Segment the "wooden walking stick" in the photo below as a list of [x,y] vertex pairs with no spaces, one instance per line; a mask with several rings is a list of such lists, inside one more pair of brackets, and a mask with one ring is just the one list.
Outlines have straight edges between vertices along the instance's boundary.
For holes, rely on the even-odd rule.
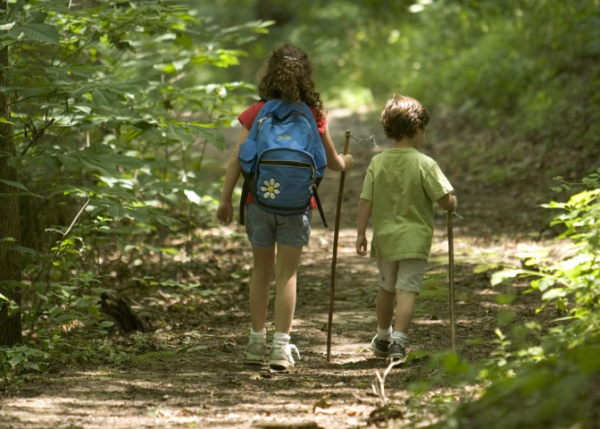
[[[335,293],[335,285],[338,241],[340,217],[341,213],[341,207],[343,198],[343,194],[345,177],[345,171],[341,171],[339,187],[336,211],[335,226],[334,233],[333,250],[331,270],[331,277],[330,300],[328,320],[327,352],[327,361],[331,362],[331,347],[332,327],[333,309]],[[348,149],[350,137],[350,131],[346,131],[344,148],[343,152],[344,156],[348,153]]]
[[449,275],[449,292],[450,310],[451,332],[451,342],[452,352],[456,355],[456,338],[455,317],[454,306],[455,308],[454,285],[454,257],[453,234],[453,221],[454,211],[448,211],[447,214],[448,219],[447,226],[448,243],[449,265],[448,273]]

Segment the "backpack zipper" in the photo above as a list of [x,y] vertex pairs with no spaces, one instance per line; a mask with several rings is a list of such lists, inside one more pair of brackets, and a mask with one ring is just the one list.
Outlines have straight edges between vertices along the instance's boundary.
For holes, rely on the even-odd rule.
[[287,167],[293,167],[314,169],[313,165],[309,163],[301,162],[297,161],[281,160],[262,160],[258,163],[260,164],[267,165],[275,165]]
[[[262,125],[262,124],[266,119],[270,117],[274,117],[272,113],[270,113],[258,120],[256,133],[257,137],[259,132]],[[279,119],[282,121],[293,115],[298,115],[303,116],[308,119],[310,120],[311,119],[307,117],[307,115],[302,112],[291,112]]]

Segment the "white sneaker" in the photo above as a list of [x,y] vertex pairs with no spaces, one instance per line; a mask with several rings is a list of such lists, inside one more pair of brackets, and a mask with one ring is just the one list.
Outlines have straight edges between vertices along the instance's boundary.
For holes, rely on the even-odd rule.
[[292,344],[286,343],[274,343],[269,364],[271,369],[275,371],[293,370],[295,362],[292,354],[292,350],[294,350],[299,360],[301,359],[299,352],[296,346]]
[[245,351],[245,355],[246,363],[251,364],[261,364],[265,361],[266,347],[267,349],[266,337],[262,338],[256,338],[251,335],[248,345]]

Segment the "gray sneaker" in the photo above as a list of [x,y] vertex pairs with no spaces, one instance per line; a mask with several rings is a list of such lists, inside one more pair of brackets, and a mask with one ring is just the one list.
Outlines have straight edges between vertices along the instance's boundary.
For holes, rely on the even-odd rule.
[[245,351],[245,358],[247,364],[257,364],[259,365],[263,363],[265,359],[267,345],[266,338],[260,339],[250,336],[250,339]]
[[389,340],[379,340],[377,335],[372,340],[371,345],[374,356],[388,358],[389,354],[388,350],[390,342]]
[[271,369],[274,371],[280,371],[293,370],[295,362],[292,354],[292,350],[294,350],[299,360],[300,360],[299,352],[296,346],[292,344],[286,343],[274,343],[269,364]]
[[406,353],[405,348],[401,345],[397,343],[393,342],[395,343],[391,343],[388,349],[388,356],[390,360],[395,362],[400,361],[404,361],[406,357]]

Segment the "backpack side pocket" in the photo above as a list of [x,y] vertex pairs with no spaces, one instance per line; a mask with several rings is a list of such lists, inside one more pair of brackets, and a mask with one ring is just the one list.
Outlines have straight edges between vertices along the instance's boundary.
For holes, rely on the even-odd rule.
[[241,144],[239,149],[238,156],[242,170],[248,173],[254,173],[256,165],[257,157],[257,142],[249,138]]

